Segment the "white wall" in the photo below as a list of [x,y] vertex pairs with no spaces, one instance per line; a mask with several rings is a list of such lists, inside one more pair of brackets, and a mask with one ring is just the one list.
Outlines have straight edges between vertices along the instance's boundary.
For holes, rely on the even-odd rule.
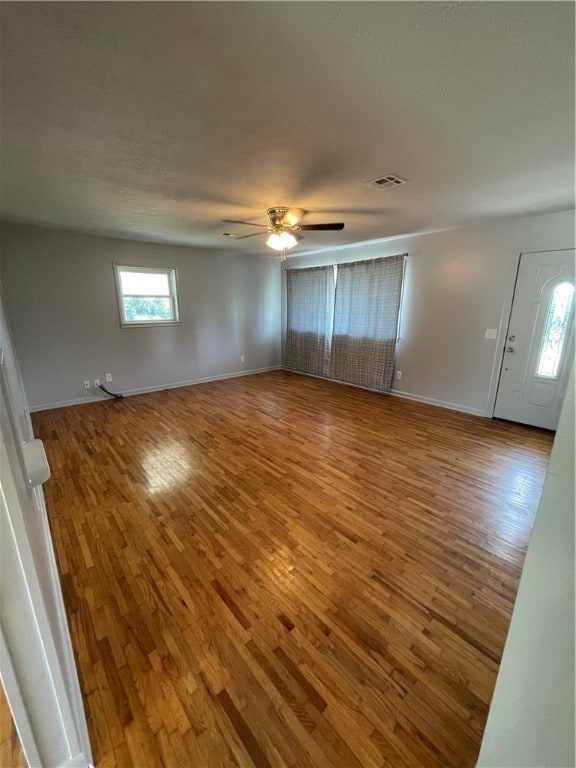
[[574,370],[570,380],[527,554],[478,762],[480,768],[547,768],[551,767],[568,768],[575,765],[575,569],[574,565],[575,537],[575,460],[574,427],[575,411]]
[[[280,273],[277,260],[222,251],[112,239],[22,225],[4,224],[0,230],[2,287],[30,409],[87,401],[81,382],[113,373],[112,390],[124,392],[143,391],[274,367],[280,364]],[[112,263],[176,267],[178,274],[181,325],[168,327],[120,328]]]
[[[403,372],[403,379],[395,383],[394,389],[409,396],[481,415],[491,415],[519,257],[522,252],[574,248],[574,211],[543,215],[495,220],[488,223],[424,235],[395,238],[363,246],[349,247],[301,257],[294,255],[285,262],[285,269],[346,262],[404,253],[408,254],[397,369]],[[498,340],[484,339],[486,328],[498,328]],[[285,314],[285,280],[283,310]]]

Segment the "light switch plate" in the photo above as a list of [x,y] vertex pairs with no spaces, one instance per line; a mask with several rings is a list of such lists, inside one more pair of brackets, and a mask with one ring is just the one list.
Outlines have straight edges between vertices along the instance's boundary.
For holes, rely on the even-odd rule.
[[498,330],[494,328],[487,328],[485,334],[485,338],[488,339],[496,339],[497,337]]

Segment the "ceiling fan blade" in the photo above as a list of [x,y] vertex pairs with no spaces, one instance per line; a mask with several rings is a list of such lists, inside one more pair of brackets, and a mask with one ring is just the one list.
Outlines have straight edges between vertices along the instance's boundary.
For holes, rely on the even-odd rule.
[[331,230],[335,231],[344,229],[344,223],[340,222],[340,223],[309,224],[303,224],[299,226],[302,231],[310,231],[314,230],[321,231],[319,230],[326,231]]
[[243,239],[251,237],[258,236],[264,234],[263,232],[259,232],[257,233],[253,233],[246,235],[241,236],[234,233],[222,233],[224,237],[225,236],[229,237],[233,239]]
[[266,224],[262,224],[262,225],[251,222],[242,221],[238,220],[234,220],[224,219],[226,220],[222,220],[222,222],[227,223],[231,223],[240,224],[259,227],[259,228],[263,229],[267,229],[267,225]]

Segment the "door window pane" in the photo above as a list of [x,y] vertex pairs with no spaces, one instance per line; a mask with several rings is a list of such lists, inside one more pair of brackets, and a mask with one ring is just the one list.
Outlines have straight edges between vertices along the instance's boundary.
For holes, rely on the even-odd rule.
[[570,283],[566,282],[558,285],[554,290],[547,317],[542,346],[537,368],[537,376],[548,378],[556,378],[561,361],[563,348],[568,330],[574,294],[574,286]]

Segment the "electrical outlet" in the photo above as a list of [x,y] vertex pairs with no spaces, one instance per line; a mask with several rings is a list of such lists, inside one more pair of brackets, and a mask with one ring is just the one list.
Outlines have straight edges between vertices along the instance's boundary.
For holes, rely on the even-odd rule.
[[90,389],[91,386],[90,381],[86,380],[83,383],[84,389]]
[[494,328],[487,328],[485,332],[485,338],[488,339],[497,339],[498,331],[498,329]]
[[93,381],[94,387],[99,387],[100,383],[100,380],[97,378],[96,377]]
[[241,363],[244,363],[245,361],[245,356],[243,355],[241,355],[240,358]]
[[112,377],[111,373],[107,373],[106,372],[105,377],[106,382],[112,382]]
[[397,380],[401,380],[402,378],[402,371],[396,371],[396,378]]

